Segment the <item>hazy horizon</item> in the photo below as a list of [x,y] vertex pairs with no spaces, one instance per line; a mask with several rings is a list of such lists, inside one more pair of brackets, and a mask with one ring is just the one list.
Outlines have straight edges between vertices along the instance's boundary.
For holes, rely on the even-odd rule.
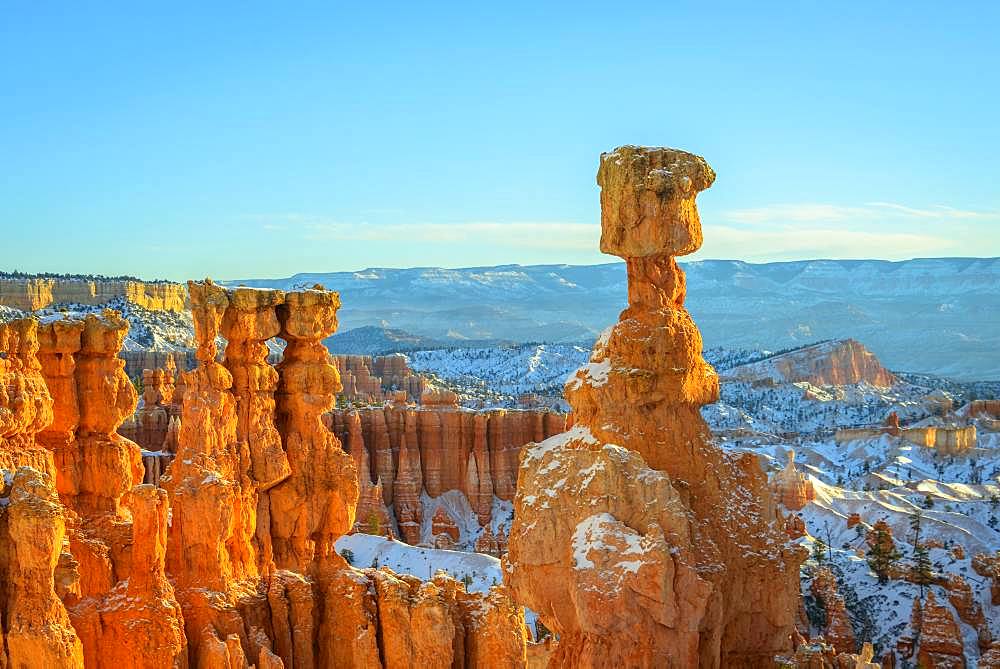
[[[264,276],[260,275],[243,274],[236,276],[207,276],[213,280],[228,283],[244,280],[277,280],[286,279],[300,275],[347,274],[369,271],[406,271],[426,269],[439,269],[449,271],[456,271],[505,267],[591,267],[620,264],[625,262],[613,256],[606,256],[606,260],[589,263],[564,263],[552,262],[532,263],[504,262],[488,265],[432,265],[394,266],[375,265],[350,269],[324,270],[301,270],[286,274]],[[871,257],[847,258],[826,258],[822,257],[767,261],[749,261],[736,258],[696,258],[692,256],[678,257],[679,264],[710,262],[730,263],[736,262],[752,265],[765,265],[819,262],[852,262],[859,263],[872,262],[898,264],[919,261],[1000,261],[1000,256],[922,256],[895,260]],[[192,276],[181,278],[101,272],[89,273],[54,270],[29,272],[15,268],[11,269],[0,267],[0,274],[17,272],[40,277],[71,274],[114,276],[132,276],[138,279],[150,281],[169,281],[182,283],[188,280],[201,280],[206,276]]]

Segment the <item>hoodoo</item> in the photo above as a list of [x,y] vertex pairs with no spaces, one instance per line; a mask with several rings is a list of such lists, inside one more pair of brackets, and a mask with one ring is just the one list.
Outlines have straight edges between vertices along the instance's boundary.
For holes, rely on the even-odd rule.
[[[181,416],[172,440],[177,450],[158,487],[143,484],[140,448],[116,432],[136,407],[137,395],[118,356],[129,327],[117,312],[44,322],[25,318],[0,327],[0,669],[46,669],[68,667],[227,667],[234,669],[436,666],[521,668],[526,663],[524,616],[501,586],[486,594],[465,592],[461,583],[440,573],[427,583],[383,569],[353,569],[334,549],[334,541],[352,527],[359,495],[355,461],[322,421],[341,386],[338,373],[321,341],[335,330],[339,295],[320,288],[292,292],[223,288],[207,281],[189,284],[199,366],[177,379]],[[267,340],[277,335],[287,341],[283,359],[276,369],[267,362]],[[219,356],[219,335],[228,342]],[[382,497],[377,484],[370,497]]]
[[802,550],[788,545],[756,457],[725,453],[713,444],[698,408],[718,398],[718,377],[701,356],[702,338],[684,306],[685,278],[674,257],[697,251],[703,239],[695,199],[716,177],[704,159],[680,150],[626,146],[602,155],[597,180],[601,188],[602,222],[601,250],[625,258],[628,274],[628,307],[596,343],[590,361],[567,383],[565,394],[574,411],[573,429],[522,449],[505,577],[517,601],[534,610],[559,639],[549,667],[771,667],[776,654],[791,650]]

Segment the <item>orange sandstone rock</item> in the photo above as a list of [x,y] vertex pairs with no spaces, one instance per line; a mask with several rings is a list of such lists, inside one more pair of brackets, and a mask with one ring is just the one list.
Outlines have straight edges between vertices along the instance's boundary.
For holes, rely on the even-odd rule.
[[775,475],[770,483],[770,487],[776,502],[793,511],[801,510],[807,503],[815,498],[815,489],[809,477],[796,469],[794,460],[795,456],[794,451],[789,450],[788,461],[785,468]]
[[0,468],[13,472],[22,466],[29,466],[55,477],[51,454],[37,444],[37,435],[47,429],[54,421],[54,401],[46,386],[39,357],[38,322],[33,319],[27,318],[0,324]]
[[992,644],[993,639],[982,607],[975,597],[970,584],[961,575],[953,574],[948,579],[946,587],[948,594],[948,601],[954,608],[961,620],[976,629],[978,644],[981,651],[986,651]]
[[349,455],[343,451],[337,438],[323,426],[321,415],[333,408],[335,394],[341,387],[338,374],[322,341],[337,329],[336,313],[341,301],[336,293],[316,289],[288,293],[278,311],[282,337],[287,343],[283,359],[278,368],[280,379],[276,395],[278,423],[291,471],[288,479],[268,492],[275,563],[280,567],[304,570],[314,557],[334,554],[334,541],[352,528],[359,493],[356,470]]
[[452,543],[457,542],[459,538],[459,530],[454,520],[443,507],[439,507],[432,520],[432,535],[436,537],[443,534],[449,537]]
[[[318,289],[291,293],[221,288],[208,281],[190,284],[199,366],[178,378],[173,402],[167,402],[168,380],[151,375],[147,401],[174,412],[181,396],[180,414],[168,422],[163,446],[178,453],[162,480],[163,488],[137,484],[142,475],[138,447],[115,432],[135,407],[136,397],[117,356],[128,325],[116,314],[42,325],[30,320],[0,326],[0,470],[23,472],[1,480],[0,529],[0,629],[4,633],[0,667],[112,667],[378,667],[385,661],[381,648],[397,648],[401,657],[435,665],[445,658],[456,666],[524,667],[525,635],[522,613],[500,588],[487,595],[469,595],[455,580],[439,576],[430,584],[398,579],[405,621],[379,609],[377,574],[353,569],[333,550],[333,542],[353,524],[361,480],[370,502],[382,504],[383,490],[367,474],[395,463],[387,438],[372,467],[354,415],[352,453],[347,453],[320,418],[332,407],[338,376],[320,342],[336,328],[337,294]],[[400,414],[378,431],[419,442],[416,416]],[[268,364],[264,342],[278,333],[289,342],[277,371]],[[217,336],[229,340],[222,362],[217,361]],[[413,479],[418,497],[423,485],[420,473]],[[49,481],[57,477],[61,506]],[[463,476],[447,469],[447,481]]]
[[826,612],[827,625],[822,633],[825,640],[831,644],[837,653],[854,653],[856,643],[844,599],[839,593],[836,580],[832,571],[826,567],[817,569],[810,587],[812,595],[821,602]]
[[0,477],[0,497],[5,498],[6,504],[0,506],[0,627],[0,665],[6,660],[11,668],[44,669],[49,667],[84,668],[83,647],[66,610],[55,591],[54,577],[66,530],[63,510],[48,474],[22,466],[15,473],[8,470],[0,473],[13,476],[8,488]]
[[966,666],[961,632],[950,610],[944,606],[938,604],[932,591],[928,591],[919,620],[919,637],[918,666],[933,669],[937,668],[962,669]]
[[702,238],[694,197],[715,180],[711,168],[699,157],[677,150],[623,147],[601,156],[602,251],[625,257],[629,279],[629,305],[616,325],[599,338],[590,361],[567,383],[566,396],[573,409],[573,429],[522,450],[506,577],[516,600],[533,609],[560,640],[549,667],[661,666],[670,667],[771,667],[776,654],[791,651],[802,549],[788,546],[757,458],[725,454],[713,445],[698,408],[718,397],[718,377],[701,356],[701,336],[684,307],[685,279],[673,256],[696,251]]

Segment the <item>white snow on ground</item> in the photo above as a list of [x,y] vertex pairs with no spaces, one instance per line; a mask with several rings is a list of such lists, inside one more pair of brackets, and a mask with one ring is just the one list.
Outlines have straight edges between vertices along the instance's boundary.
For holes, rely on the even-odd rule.
[[[336,550],[343,556],[348,550],[353,566],[360,568],[385,566],[400,574],[408,574],[427,581],[439,570],[454,578],[465,583],[467,592],[486,593],[493,586],[503,583],[500,560],[488,555],[470,552],[436,549],[413,546],[398,541],[365,534],[343,535],[336,543]],[[529,609],[525,609],[525,621],[531,633],[535,634],[537,615]]]
[[48,322],[61,319],[65,317],[82,319],[88,314],[99,314],[106,308],[117,310],[130,324],[129,332],[122,349],[128,351],[150,350],[167,352],[185,350],[190,350],[193,344],[193,321],[189,311],[175,312],[145,309],[134,304],[122,297],[116,297],[101,305],[64,304],[51,306],[34,312],[25,312],[0,305],[0,322],[24,317],[32,313],[43,322]]
[[[928,549],[936,573],[961,575],[972,587],[975,600],[982,606],[995,639],[1000,632],[1000,607],[991,606],[990,583],[975,573],[970,564],[976,553],[993,553],[1000,548],[1000,456],[991,433],[980,431],[979,447],[960,455],[948,455],[887,435],[840,444],[828,439],[763,437],[722,442],[724,446],[761,454],[765,465],[773,469],[784,466],[793,447],[797,468],[810,476],[817,497],[799,512],[809,534],[798,541],[810,549],[817,539],[829,543],[835,569],[840,575],[840,590],[846,594],[856,636],[869,639],[883,649],[893,645],[909,624],[913,599],[919,594],[918,586],[898,579],[881,585],[858,550],[866,550],[865,534],[878,519],[887,522],[902,556],[898,564],[905,569],[912,563],[914,534],[909,524],[915,513],[921,513],[921,541],[942,545]],[[956,615],[971,666],[979,654],[975,630]],[[950,607],[945,588],[933,586],[939,604]],[[810,558],[803,573],[803,594],[809,594]],[[848,530],[846,521],[853,512],[859,514],[862,524]],[[950,549],[961,545],[965,556],[959,560]]]
[[471,580],[467,588],[468,592],[487,592],[491,586],[503,583],[499,559],[484,554],[410,546],[402,542],[364,534],[343,535],[336,543],[336,549],[343,556],[346,549],[353,554],[351,561],[358,568],[385,566],[400,574],[409,574],[427,581],[440,569],[459,581],[468,576]]
[[410,367],[418,372],[435,376],[463,394],[477,397],[485,395],[498,405],[511,404],[520,394],[531,393],[561,397],[563,387],[569,375],[587,362],[591,352],[585,347],[562,344],[530,344],[526,345],[461,349],[440,349],[407,353]]

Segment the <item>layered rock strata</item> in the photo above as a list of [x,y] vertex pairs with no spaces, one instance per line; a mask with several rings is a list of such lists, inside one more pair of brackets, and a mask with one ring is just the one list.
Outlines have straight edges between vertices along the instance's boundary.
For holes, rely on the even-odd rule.
[[34,311],[56,304],[72,303],[90,305],[102,305],[115,298],[121,297],[145,309],[179,312],[186,310],[187,296],[183,285],[169,282],[145,282],[132,280],[70,279],[40,277],[23,279],[9,278],[0,278],[0,305],[7,306],[26,311]]
[[702,158],[677,150],[623,147],[602,156],[598,175],[602,207],[602,251],[625,257],[629,280],[628,305],[617,324],[600,336],[589,362],[566,385],[566,397],[573,408],[574,426],[569,431],[522,450],[505,577],[517,600],[533,610],[560,639],[549,667],[771,667],[777,654],[791,652],[802,550],[788,545],[759,462],[754,456],[725,454],[713,444],[698,409],[718,397],[718,378],[701,356],[701,336],[684,307],[685,279],[673,256],[694,252],[703,241],[694,198],[714,181],[714,173]]
[[779,383],[790,383],[805,382],[815,386],[830,385],[850,385],[865,383],[878,387],[890,387],[898,383],[898,379],[881,365],[875,355],[856,340],[848,339],[819,343],[770,357],[762,361],[736,367],[727,373],[735,379],[753,382],[768,381]]
[[918,633],[919,649],[917,657],[917,666],[932,668],[965,669],[966,663],[961,631],[951,611],[945,606],[938,603],[933,592],[929,591],[923,605],[914,607],[914,616],[911,624]]
[[810,588],[811,595],[819,602],[826,614],[826,626],[822,633],[823,638],[831,645],[838,654],[855,652],[856,642],[843,596],[839,592],[835,576],[830,568],[819,568],[814,575]]

